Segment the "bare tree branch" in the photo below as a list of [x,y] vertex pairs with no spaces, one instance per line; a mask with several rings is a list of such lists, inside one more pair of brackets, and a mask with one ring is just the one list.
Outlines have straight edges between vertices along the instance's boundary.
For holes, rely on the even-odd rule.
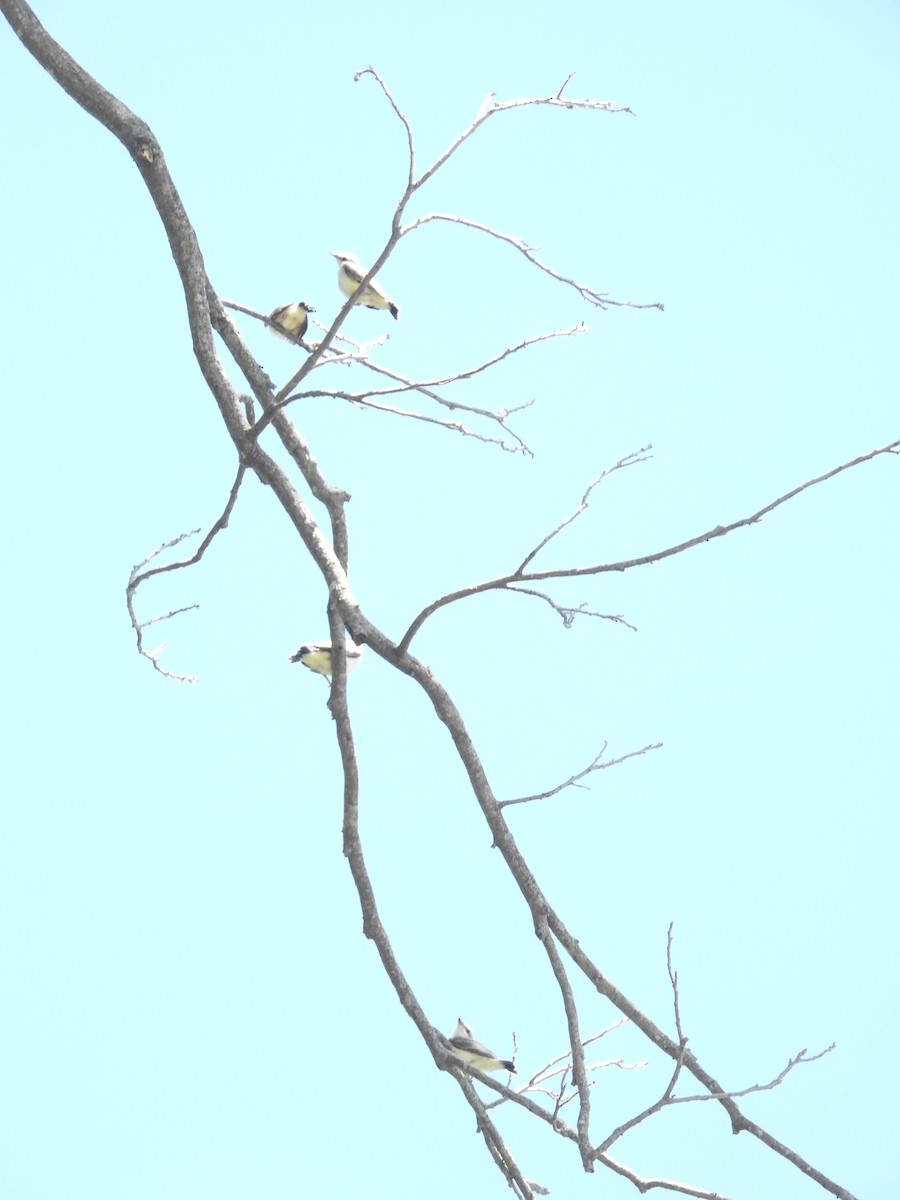
[[497,801],[497,809],[506,809],[512,804],[530,804],[534,800],[546,800],[569,787],[581,787],[581,780],[599,770],[604,770],[608,767],[618,767],[619,762],[625,762],[632,758],[637,758],[651,750],[662,750],[662,742],[657,742],[644,746],[639,750],[629,750],[627,754],[620,755],[605,762],[599,761],[606,753],[606,741],[604,747],[587,767],[546,792],[536,792],[531,796],[518,796],[514,799]]
[[672,989],[675,1015],[675,1022],[679,1045],[679,1052],[675,1060],[674,1070],[666,1087],[659,1099],[632,1118],[618,1125],[599,1145],[595,1151],[595,1155],[598,1159],[602,1158],[614,1143],[626,1133],[670,1104],[675,1087],[682,1070],[687,1041],[683,1034],[681,1023],[677,976],[672,965],[672,924],[670,923],[667,942],[667,968]]
[[638,750],[631,751],[605,762],[600,761],[608,746],[606,742],[600,752],[588,766],[558,785],[544,792],[521,797],[513,798],[497,802],[499,810],[510,806],[547,799],[571,787],[580,787],[580,781],[592,773],[612,767],[651,751],[662,748],[662,743],[648,744]]
[[674,1181],[656,1178],[650,1179],[642,1177],[607,1155],[603,1155],[598,1160],[617,1174],[633,1183],[641,1194],[656,1189],[666,1190],[676,1194],[694,1197],[698,1200],[729,1200],[726,1196],[720,1192],[697,1188]]
[[[355,356],[330,348],[324,356],[319,356],[314,365],[319,367],[331,364],[345,365],[352,361],[358,361],[372,371],[397,381],[396,387],[356,392],[326,389],[304,390],[287,395],[283,387],[274,402],[254,425],[251,434],[256,437],[271,423],[279,410],[298,400],[325,396],[343,399],[361,406],[438,426],[499,447],[508,452],[520,452],[533,456],[523,439],[507,425],[508,416],[531,407],[533,401],[493,411],[444,397],[434,390],[475,376],[498,364],[506,358],[547,340],[577,335],[586,328],[582,326],[545,332],[523,340],[475,366],[435,380],[415,381],[373,361],[358,346]],[[458,422],[445,421],[409,410],[377,403],[377,398],[401,394],[410,391],[419,392],[451,411],[461,411],[498,423],[513,440],[512,446],[504,439],[480,434]],[[266,315],[233,301],[223,300],[222,306],[253,317],[270,327],[274,325]],[[306,341],[286,334],[279,325],[278,332],[309,353],[318,351],[320,343],[311,347]],[[290,382],[307,372],[305,363]]]
[[561,605],[546,593],[512,583],[507,590],[517,594],[533,596],[546,602],[561,618],[566,629],[571,629],[577,616],[591,617],[609,621],[613,623],[622,625],[634,632],[638,632],[637,627],[629,622],[620,614],[608,614],[588,609],[586,603],[574,607]]
[[791,1071],[797,1066],[814,1062],[835,1050],[836,1042],[810,1056],[805,1048],[790,1059],[787,1064],[778,1074],[765,1084],[755,1084],[745,1088],[722,1093],[700,1094],[681,1097],[673,1097],[670,1103],[677,1104],[692,1103],[720,1099],[725,1096],[731,1099],[740,1098],[753,1093],[771,1090],[780,1085]]
[[588,486],[577,509],[565,518],[528,553],[516,570],[515,575],[522,575],[529,563],[564,529],[580,517],[587,509],[592,492],[603,480],[616,471],[639,463],[650,461],[652,446],[648,445],[640,450],[631,453],[600,473]]
[[[435,394],[426,391],[447,408],[461,411],[493,421],[502,428],[515,444],[510,446],[504,439],[480,434],[470,430],[460,422],[448,421],[374,401],[370,397],[385,394],[393,394],[402,389],[396,389],[393,393],[371,392],[353,392],[319,389],[291,395],[281,402],[279,407],[301,400],[319,397],[342,399],[355,405],[440,426],[465,435],[475,437],[482,441],[499,445],[503,449],[515,453],[523,453],[533,458],[532,453],[522,438],[508,426],[506,419],[509,415],[530,406],[531,402],[514,409],[506,409],[495,412],[460,403],[447,402]],[[253,426],[256,437],[274,418],[276,410],[270,410]],[[412,383],[407,390],[427,391]]]
[[143,644],[143,629],[161,620],[167,620],[176,615],[200,607],[195,604],[176,609],[162,617],[156,617],[140,623],[136,615],[134,605],[136,591],[141,584],[153,576],[188,567],[199,562],[217,534],[227,527],[246,469],[239,465],[224,511],[209,530],[195,553],[191,557],[141,571],[142,567],[166,550],[199,533],[199,529],[183,533],[161,545],[132,568],[126,588],[126,605],[130,620],[136,636],[138,652],[150,660],[155,670],[167,677],[180,681],[197,682],[196,676],[177,673],[166,670],[159,664],[159,657],[165,647],[165,642],[150,652],[146,651]]
[[[533,1073],[530,1083],[541,1083],[559,1073],[560,1069],[566,1069],[572,1056],[571,1047],[561,1054],[551,1059]],[[620,1017],[605,1028],[583,1039],[581,1046],[585,1047],[606,1036],[628,1023],[626,1017]]]
[[535,931],[544,948],[561,992],[567,1023],[572,1054],[572,1068],[573,1080],[579,1094],[579,1110],[576,1128],[582,1164],[586,1172],[593,1172],[593,1157],[590,1136],[590,1091],[585,1067],[584,1048],[580,1033],[577,1008],[568,976],[545,918],[538,916],[535,925]]
[[[198,241],[166,167],[162,151],[148,126],[90,77],[43,30],[24,0],[0,0],[0,7],[25,45],[69,94],[119,138],[140,171],[164,224],[182,285],[197,360],[235,446],[241,464],[222,528],[247,468],[269,485],[320,571],[329,596],[328,615],[333,648],[333,672],[329,698],[344,774],[344,849],[359,896],[365,936],[372,939],[401,1005],[413,1020],[437,1067],[454,1079],[476,1115],[478,1128],[494,1161],[517,1194],[527,1200],[534,1194],[474,1087],[474,1079],[549,1125],[558,1135],[577,1144],[586,1172],[597,1162],[631,1180],[642,1191],[657,1187],[712,1199],[714,1193],[656,1179],[646,1180],[592,1148],[590,1137],[590,1084],[568,963],[676,1064],[672,1082],[652,1110],[672,1101],[671,1089],[679,1071],[688,1071],[729,1114],[735,1132],[746,1130],[834,1195],[849,1200],[847,1193],[744,1115],[728,1093],[686,1047],[677,1012],[677,978],[669,967],[676,998],[677,1043],[629,1000],[597,967],[551,906],[513,838],[458,709],[427,666],[407,650],[414,628],[399,646],[365,617],[347,579],[349,540],[345,510],[347,492],[327,482],[305,440],[279,405],[326,355],[354,301],[351,295],[291,382],[276,393],[269,378],[252,357],[206,276]],[[575,1129],[559,1118],[566,1075],[552,1112],[476,1071],[466,1072],[453,1062],[445,1039],[428,1021],[398,962],[377,909],[359,834],[359,775],[346,692],[345,632],[418,683],[448,731],[495,844],[514,878],[559,986],[569,1034],[579,1110]],[[379,270],[405,231],[399,225],[407,202],[477,127],[495,113],[534,103],[615,111],[609,102],[563,99],[566,82],[554,96],[495,104],[489,98],[470,127],[417,179],[411,126],[375,71],[369,68],[404,126],[409,150],[408,180],[392,220],[391,235],[360,288]],[[754,521],[811,485],[898,446],[896,441],[798,487],[753,516],[663,552],[627,563],[538,573],[519,571],[465,592],[612,570],[657,560]],[[272,426],[312,495],[326,507],[329,530],[321,529],[288,473],[260,446],[254,430],[253,403],[259,404]],[[216,354],[213,331],[219,334],[248,384],[253,400],[243,396],[227,377]],[[137,566],[129,581],[129,600],[140,580],[190,562],[141,571],[153,555]]]
[[[572,337],[585,332],[587,328],[584,324],[567,328],[547,331],[524,339],[500,352],[474,367],[457,371],[452,374],[430,380],[413,382],[386,368],[370,362],[366,364],[368,368],[402,382],[399,388],[378,390],[367,394],[378,396],[388,395],[409,390],[425,391],[430,388],[444,387],[462,380],[471,378],[495,366],[510,357],[545,341],[566,337]],[[435,397],[439,402],[449,407],[468,407],[451,400]]]
[[[723,526],[719,526],[665,549],[635,558],[611,563],[524,572],[520,569],[446,594],[425,607],[413,620],[398,644],[403,649],[407,648],[425,621],[442,607],[487,591],[509,589],[511,585],[550,579],[581,578],[605,573],[620,572],[655,563],[694,548],[716,538],[726,536],[736,530],[759,522],[772,511],[805,491],[882,454],[898,454],[900,438],[845,462],[793,488],[754,513]],[[584,509],[580,507],[564,524],[578,516]]]
[[479,222],[452,214],[434,212],[415,219],[402,229],[402,235],[407,235],[433,221],[441,221],[470,228],[486,234],[511,246],[520,252],[531,264],[550,277],[574,289],[585,301],[602,310],[612,307],[637,309],[656,309],[664,312],[664,305],[661,301],[649,302],[640,302],[613,299],[607,294],[560,273],[538,258],[535,253],[536,247],[531,247],[521,239]]
[[736,530],[759,522],[768,514],[808,489],[824,482],[845,471],[870,461],[883,454],[897,454],[900,447],[900,438],[851,459],[795,487],[749,516],[741,518],[724,526],[720,526],[663,550],[630,560],[577,568],[567,568],[561,571],[529,572],[521,577],[527,580],[580,577],[612,572],[621,572],[637,566],[650,565],[719,537],[726,536]]
[[355,81],[368,73],[376,79],[407,131],[409,147],[410,171],[408,190],[410,194],[422,187],[449,159],[464,142],[487,120],[498,113],[524,107],[547,105],[564,107],[568,109],[583,109],[635,115],[629,107],[617,107],[610,101],[599,101],[587,99],[562,99],[562,92],[572,76],[568,77],[556,95],[540,98],[532,97],[500,102],[493,101],[493,93],[489,93],[482,104],[475,119],[423,173],[419,178],[414,181],[414,153],[411,129],[408,121],[400,111],[379,73],[370,66],[356,73]]

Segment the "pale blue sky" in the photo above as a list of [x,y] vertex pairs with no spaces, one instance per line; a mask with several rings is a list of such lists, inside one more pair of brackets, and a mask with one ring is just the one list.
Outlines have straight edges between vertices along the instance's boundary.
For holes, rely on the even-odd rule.
[[[373,81],[352,76],[371,62],[412,121],[423,164],[472,119],[488,89],[501,98],[569,91],[633,107],[637,117],[537,109],[494,118],[420,196],[410,214],[451,210],[525,238],[554,266],[622,299],[665,302],[666,312],[595,311],[493,240],[433,224],[400,246],[380,277],[401,305],[400,322],[360,309],[346,325],[358,337],[391,334],[379,358],[410,376],[465,368],[522,337],[587,321],[587,334],[541,347],[462,387],[459,399],[489,407],[536,401],[515,423],[536,454],[530,461],[430,427],[315,399],[293,413],[328,478],[351,492],[351,579],[365,612],[395,637],[435,595],[506,570],[570,511],[599,470],[651,442],[653,459],[609,478],[541,566],[636,557],[752,512],[800,482],[898,436],[900,10],[888,3],[518,5],[510,17],[481,5],[345,4],[338,10],[85,0],[37,8],[49,31],[157,133],[221,296],[264,309],[303,296],[329,321],[341,304],[329,250],[380,251],[404,176],[404,134]],[[193,360],[178,280],[159,221],[128,155],[39,69],[5,27],[0,34],[4,216],[0,230],[7,448],[2,478],[7,656],[0,884],[1,1200],[279,1200],[299,1196],[506,1196],[453,1082],[436,1071],[367,944],[341,846],[340,773],[324,683],[285,661],[299,641],[326,633],[323,587],[266,489],[249,479],[229,527],[199,568],[154,582],[138,598],[144,617],[197,601],[201,608],[162,628],[168,667],[200,676],[196,686],[166,682],[135,654],[123,598],[129,567],[165,539],[218,516],[234,474],[234,454]],[[607,740],[611,756],[660,740],[664,749],[597,777],[587,789],[508,814],[544,890],[604,971],[658,1022],[671,1028],[664,935],[674,919],[683,1016],[694,1053],[731,1089],[768,1080],[802,1047],[838,1049],[745,1105],[747,1113],[861,1198],[896,1197],[896,784],[900,462],[886,456],[809,492],[758,525],[653,567],[555,586],[558,599],[627,616],[640,632],[585,619],[566,632],[546,605],[492,595],[444,609],[413,644],[458,701],[500,797],[543,790],[585,766]],[[564,1050],[565,1018],[529,922],[427,701],[370,654],[350,685],[363,781],[362,832],[385,923],[429,1018],[449,1032],[460,1015],[504,1055],[515,1031],[523,1074]],[[616,1147],[626,1163],[745,1200],[825,1195],[707,1107],[672,1111]],[[511,1112],[502,1128],[525,1173],[562,1197],[636,1195],[617,1177],[583,1177],[571,1152]],[[611,1128],[656,1097],[667,1071],[656,1062],[644,1072],[600,1076],[593,1106]],[[237,317],[255,353],[278,381],[294,371],[298,352]],[[611,1011],[580,987],[584,1027],[602,1028]],[[639,1038],[622,1031],[602,1056],[646,1057]]]

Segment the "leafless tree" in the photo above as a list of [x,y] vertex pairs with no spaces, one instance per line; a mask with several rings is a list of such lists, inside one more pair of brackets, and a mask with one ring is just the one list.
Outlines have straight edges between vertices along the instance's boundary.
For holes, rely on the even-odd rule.
[[[291,412],[297,397],[325,396],[491,443],[510,453],[531,453],[515,424],[516,406],[488,410],[455,399],[454,385],[548,339],[575,336],[579,328],[551,330],[500,350],[489,359],[437,379],[406,378],[376,362],[376,344],[360,344],[341,332],[354,298],[350,296],[330,326],[299,344],[308,352],[296,374],[279,389],[254,359],[225,309],[237,310],[267,323],[267,317],[236,301],[222,301],[207,277],[197,239],[150,127],[92,78],[47,34],[23,0],[0,0],[0,8],[27,49],[72,98],[116,136],[132,157],[152,197],[167,235],[184,291],[196,358],[236,450],[236,476],[225,508],[190,557],[153,566],[156,557],[191,535],[174,537],[133,569],[127,587],[127,602],[139,648],[162,673],[184,680],[191,678],[162,666],[159,651],[144,648],[144,629],[175,612],[141,622],[136,611],[136,591],[150,576],[191,566],[226,526],[248,470],[271,488],[321,574],[327,589],[334,665],[329,703],[344,773],[344,849],[359,896],[366,936],[373,940],[396,994],[440,1070],[447,1072],[473,1110],[488,1152],[516,1194],[526,1199],[548,1190],[529,1179],[504,1142],[496,1105],[516,1105],[573,1145],[586,1173],[600,1165],[632,1182],[641,1193],[653,1188],[713,1200],[714,1188],[648,1177],[610,1153],[629,1131],[672,1105],[714,1103],[726,1110],[733,1132],[748,1132],[833,1196],[852,1200],[850,1193],[742,1113],[738,1100],[747,1093],[777,1087],[794,1068],[828,1052],[794,1054],[775,1078],[737,1091],[726,1090],[690,1050],[683,1026],[670,929],[667,958],[673,1009],[668,1033],[621,992],[588,955],[554,909],[516,843],[504,813],[508,806],[540,802],[626,757],[655,750],[652,744],[607,761],[604,747],[590,763],[547,792],[499,800],[492,792],[478,752],[450,695],[410,647],[424,624],[438,609],[490,590],[528,595],[551,605],[568,627],[580,615],[624,622],[622,615],[567,608],[541,589],[560,579],[624,571],[672,556],[756,522],[803,491],[883,454],[897,454],[900,440],[881,446],[802,483],[743,518],[639,558],[560,569],[540,569],[537,560],[551,540],[586,510],[594,491],[608,475],[644,460],[649,446],[628,455],[585,484],[582,501],[571,514],[556,522],[521,561],[501,567],[493,578],[457,589],[424,608],[397,641],[369,620],[348,582],[347,493],[324,477]],[[524,915],[540,939],[566,1015],[570,1045],[517,1088],[502,1084],[456,1058],[446,1038],[432,1025],[409,984],[379,914],[359,834],[357,764],[346,690],[345,634],[418,683],[449,733],[493,840],[520,891]],[[377,72],[369,66],[356,77],[370,76],[406,133],[409,171],[391,220],[391,234],[360,287],[380,271],[399,242],[431,221],[453,222],[505,243],[540,271],[575,290],[589,306],[663,307],[617,300],[548,266],[523,240],[459,215],[432,212],[403,224],[408,202],[483,124],[513,109],[540,105],[620,116],[631,112],[610,102],[568,97],[568,78],[555,94],[503,102],[488,94],[474,119],[430,166],[418,166],[411,124]],[[589,1062],[587,1047],[612,1034],[626,1020],[647,1038],[649,1052],[671,1060],[669,1080],[656,1101],[601,1131],[591,1109],[591,1083],[600,1069],[634,1069],[642,1065],[617,1058]],[[572,982],[579,975],[618,1010],[622,1019],[598,1033],[584,1032]],[[294,465],[289,474],[261,446],[260,433],[270,426]],[[229,379],[217,355],[214,332],[221,338],[244,377],[239,388]],[[304,492],[325,506],[328,529],[317,522]],[[355,387],[316,386],[316,379],[333,380],[339,370]],[[473,1087],[475,1079],[499,1098],[487,1104]],[[696,1091],[676,1092],[690,1078]]]

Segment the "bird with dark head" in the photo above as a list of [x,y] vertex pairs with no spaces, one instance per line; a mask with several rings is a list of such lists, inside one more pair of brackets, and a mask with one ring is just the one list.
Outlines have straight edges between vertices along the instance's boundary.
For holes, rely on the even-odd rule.
[[[302,644],[289,658],[290,663],[301,663],[310,670],[328,677],[332,676],[332,644],[329,639]],[[348,639],[346,643],[346,669],[348,677],[359,664],[363,652],[362,647]]]
[[317,310],[303,300],[275,308],[268,316],[268,327],[275,336],[295,344],[304,337],[308,327],[308,314]]

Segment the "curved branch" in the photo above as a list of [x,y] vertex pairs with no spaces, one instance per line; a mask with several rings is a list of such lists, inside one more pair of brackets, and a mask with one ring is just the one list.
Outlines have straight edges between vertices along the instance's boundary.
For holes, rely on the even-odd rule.
[[608,614],[588,609],[585,602],[575,607],[560,604],[547,594],[534,589],[511,583],[507,590],[516,594],[532,596],[546,602],[561,618],[565,628],[570,629],[578,616],[591,617],[622,625],[634,632],[638,631],[636,626],[627,621],[621,614]]
[[[553,579],[581,578],[611,572],[620,572],[659,562],[742,528],[758,523],[767,515],[808,489],[824,482],[847,470],[851,469],[884,454],[897,454],[900,449],[900,438],[885,445],[851,459],[795,487],[752,514],[723,526],[719,526],[672,546],[633,559],[604,564],[539,571],[523,572],[519,569],[504,575],[462,588],[438,598],[418,613],[397,645],[405,651],[425,621],[442,607],[487,591],[507,589],[515,584]],[[582,506],[565,524],[585,510]]]
[[547,799],[571,787],[578,787],[581,780],[591,774],[620,764],[632,758],[638,757],[648,752],[662,748],[662,743],[646,744],[641,749],[628,752],[605,762],[600,761],[606,749],[606,743],[600,752],[588,766],[565,781],[544,792],[521,797],[498,801],[498,808],[502,810],[507,807]]
[[871,450],[837,466],[826,472],[799,485],[767,504],[756,512],[726,525],[717,527],[666,549],[633,559],[614,563],[567,569],[560,571],[530,572],[520,577],[526,580],[533,581],[551,578],[579,578],[603,573],[618,572],[658,562],[717,538],[726,536],[738,529],[758,523],[767,515],[808,489],[824,482],[843,472],[884,454],[897,454],[900,450],[900,439],[895,439],[884,446]]
[[402,124],[406,133],[408,149],[408,169],[407,194],[411,194],[414,186],[415,152],[411,125],[407,117],[403,114],[388,87],[378,72],[371,65],[353,74],[354,82],[358,82],[364,75],[372,75],[379,85],[396,115]]
[[[482,410],[467,409],[467,411],[495,418],[515,444],[509,444],[503,437],[492,437],[470,429],[460,421],[446,420],[412,410],[390,405],[376,403],[366,393],[351,393],[340,391],[315,390],[288,397],[284,404],[321,397],[326,397],[344,400],[355,406],[433,425],[485,443],[495,445],[509,453],[533,456],[526,443],[506,424],[504,419],[497,414],[486,413]],[[274,418],[274,413],[271,409],[254,425],[252,433],[257,437]]]
[[[521,98],[496,103],[491,92],[486,96],[475,119],[422,174],[412,185],[413,191],[421,188],[448,160],[471,135],[492,116],[519,108],[548,105],[563,107],[570,110],[577,109],[607,112],[613,114],[627,114],[636,116],[630,108],[616,105],[611,101],[599,101],[587,99],[562,99],[562,92],[572,77],[571,73],[555,95],[540,98],[536,97]],[[378,78],[377,73],[370,68],[370,72]]]
[[[336,364],[343,365],[356,360],[373,372],[397,381],[399,386],[359,392],[325,389],[309,389],[286,395],[283,387],[274,402],[264,406],[263,414],[250,431],[251,436],[258,438],[261,432],[272,423],[278,411],[297,400],[314,397],[332,396],[381,411],[439,426],[496,445],[508,452],[521,452],[533,457],[532,452],[522,438],[506,424],[508,416],[532,406],[533,400],[523,404],[494,411],[446,398],[433,390],[471,378],[491,368],[510,356],[547,340],[575,335],[585,331],[585,325],[545,332],[522,340],[474,367],[432,380],[413,380],[373,361],[363,352],[353,356],[329,346],[327,354],[316,361],[315,366]],[[372,399],[402,394],[410,391],[420,392],[451,411],[462,411],[498,423],[516,443],[513,447],[501,438],[492,438],[470,430],[457,422],[448,422],[409,410],[376,403]],[[221,300],[223,307],[251,316],[270,327],[274,327],[268,316],[235,301]],[[279,334],[310,353],[318,350],[318,344],[310,346],[304,340],[288,335],[279,328]],[[306,370],[305,364],[289,383]],[[340,334],[341,341],[353,341]]]
[[[475,376],[487,370],[513,355],[545,341],[558,338],[575,336],[586,331],[587,327],[583,323],[566,329],[552,330],[528,337],[516,344],[507,348],[476,366],[431,380],[411,382],[389,369],[368,361],[364,364],[371,370],[402,382],[401,387],[380,390],[369,394],[381,396],[409,390],[421,390],[446,386]],[[455,408],[455,403],[435,397],[440,402]]]
[[132,568],[126,588],[126,606],[136,637],[138,652],[150,660],[155,669],[166,677],[188,682],[196,682],[197,677],[169,671],[159,665],[159,656],[165,647],[164,643],[151,652],[146,651],[143,644],[143,629],[162,620],[167,620],[183,612],[197,609],[198,605],[189,605],[166,614],[140,623],[136,615],[134,605],[136,591],[141,584],[154,576],[194,565],[200,560],[218,533],[226,528],[235,504],[245,472],[243,465],[239,467],[224,510],[210,528],[196,551],[190,557],[142,571],[143,567],[164,551],[199,533],[199,529],[186,532],[162,544]]
[[574,289],[589,303],[602,310],[612,307],[639,309],[656,309],[664,312],[664,304],[660,302],[635,302],[628,300],[616,300],[573,278],[564,276],[536,257],[535,249],[518,237],[504,233],[482,223],[453,214],[431,213],[414,220],[400,232],[406,235],[432,221],[443,221],[468,227],[487,234],[514,247],[533,265],[550,277]]
[[575,521],[586,511],[593,491],[610,475],[616,471],[650,460],[652,445],[648,445],[623,457],[611,467],[605,469],[591,481],[584,493],[578,508],[565,518],[528,553],[516,569],[515,575],[522,575],[529,563],[564,529]]

